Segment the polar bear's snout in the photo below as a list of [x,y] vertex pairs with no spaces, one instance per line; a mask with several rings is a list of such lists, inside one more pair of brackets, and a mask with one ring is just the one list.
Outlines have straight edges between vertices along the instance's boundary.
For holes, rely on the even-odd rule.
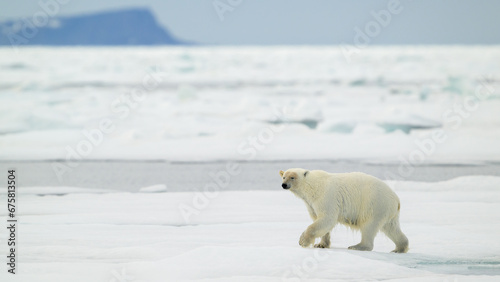
[[290,188],[286,183],[282,183],[282,188],[285,189],[290,189]]

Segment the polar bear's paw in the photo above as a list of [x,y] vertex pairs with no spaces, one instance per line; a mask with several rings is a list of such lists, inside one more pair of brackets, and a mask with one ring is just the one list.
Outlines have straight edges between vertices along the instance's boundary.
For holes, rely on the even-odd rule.
[[314,248],[330,248],[328,247],[330,246],[325,243],[321,242],[319,243],[314,245]]
[[348,249],[352,250],[365,251],[371,251],[373,248],[373,246],[362,245],[361,243],[359,244],[348,247]]
[[405,247],[398,247],[392,251],[390,252],[393,253],[407,253],[409,249],[407,246]]
[[313,244],[314,242],[314,238],[310,236],[310,235],[305,232],[300,236],[299,243],[299,245],[305,248]]

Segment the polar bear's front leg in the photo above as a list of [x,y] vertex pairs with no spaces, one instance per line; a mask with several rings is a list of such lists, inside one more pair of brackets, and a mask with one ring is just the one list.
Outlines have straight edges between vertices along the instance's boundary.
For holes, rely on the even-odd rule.
[[314,245],[315,248],[329,248],[331,243],[330,240],[330,232],[328,232],[322,237],[320,243]]
[[[323,237],[327,235],[334,227],[336,222],[334,222],[331,218],[325,217],[321,217],[311,224],[302,234],[299,240],[299,245],[303,247],[307,247],[313,244],[315,239],[319,237]],[[329,240],[329,234],[328,236],[328,242]]]

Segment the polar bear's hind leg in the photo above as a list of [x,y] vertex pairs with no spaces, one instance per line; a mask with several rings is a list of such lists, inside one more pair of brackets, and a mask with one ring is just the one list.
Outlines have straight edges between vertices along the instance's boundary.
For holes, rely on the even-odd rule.
[[385,224],[382,228],[382,230],[386,235],[388,237],[395,243],[396,247],[392,252],[399,253],[404,253],[408,252],[409,248],[409,242],[407,238],[403,232],[401,231],[399,223],[399,215],[398,215]]

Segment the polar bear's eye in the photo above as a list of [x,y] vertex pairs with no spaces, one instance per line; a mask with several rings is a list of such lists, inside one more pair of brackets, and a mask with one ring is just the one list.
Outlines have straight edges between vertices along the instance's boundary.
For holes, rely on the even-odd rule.
[[292,177],[290,178],[293,180],[296,178]]

